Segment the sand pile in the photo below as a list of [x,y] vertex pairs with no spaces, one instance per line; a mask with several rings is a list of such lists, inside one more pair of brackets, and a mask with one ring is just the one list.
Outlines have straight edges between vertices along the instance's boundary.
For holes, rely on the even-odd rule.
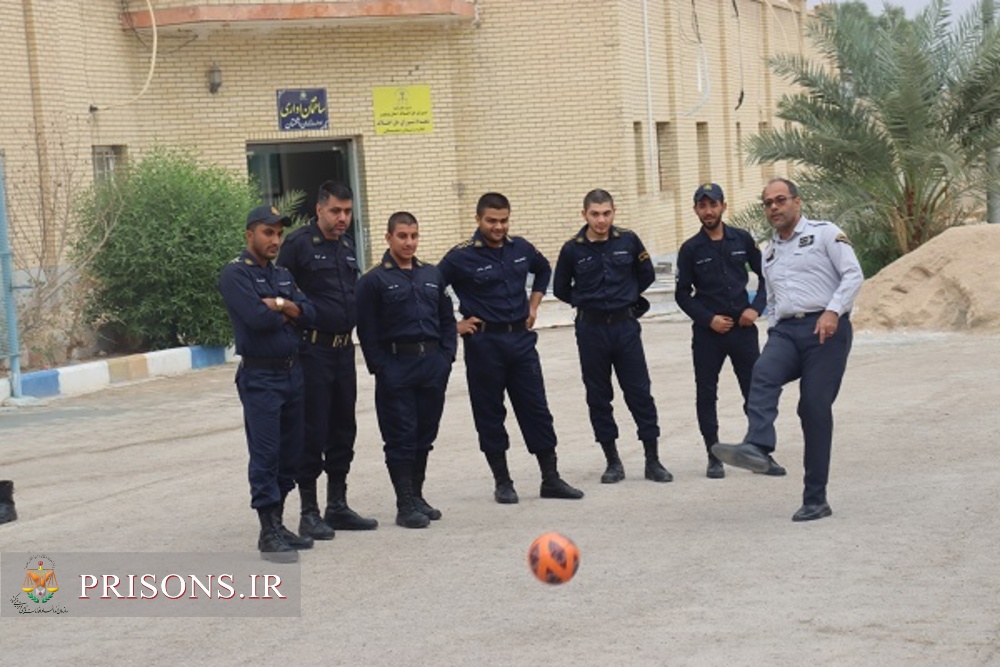
[[980,224],[949,229],[923,246],[894,262],[866,281],[857,299],[852,318],[856,329],[932,330],[937,331],[977,331],[1000,330],[1000,225]]

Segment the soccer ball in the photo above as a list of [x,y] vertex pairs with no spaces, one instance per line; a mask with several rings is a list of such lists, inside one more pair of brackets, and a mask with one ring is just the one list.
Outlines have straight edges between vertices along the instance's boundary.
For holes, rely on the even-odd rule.
[[534,575],[542,582],[555,585],[567,582],[576,574],[580,564],[580,553],[578,548],[572,540],[558,533],[552,532],[540,536],[533,541],[528,551],[528,564]]

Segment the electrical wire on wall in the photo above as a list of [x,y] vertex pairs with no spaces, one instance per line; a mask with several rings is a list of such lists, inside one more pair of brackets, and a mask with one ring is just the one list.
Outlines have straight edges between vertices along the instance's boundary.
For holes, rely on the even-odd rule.
[[130,99],[119,103],[99,106],[94,104],[90,105],[89,110],[91,114],[101,111],[124,107],[133,103],[142,97],[148,89],[154,73],[157,59],[158,39],[158,31],[155,18],[155,14],[150,0],[144,0],[150,17],[150,23],[152,31],[152,40],[150,60],[150,65],[145,82],[140,92]]
[[734,110],[739,110],[743,103],[745,94],[744,73],[743,48],[742,38],[741,19],[738,7],[737,0],[732,0],[732,6],[734,11],[737,30],[737,48],[739,63],[739,93],[737,103]]
[[692,12],[692,25],[697,46],[696,79],[697,88],[700,94],[699,101],[691,108],[681,113],[685,116],[695,115],[708,101],[711,93],[711,81],[709,75],[708,59],[707,52],[701,36],[696,4],[696,0],[691,0]]

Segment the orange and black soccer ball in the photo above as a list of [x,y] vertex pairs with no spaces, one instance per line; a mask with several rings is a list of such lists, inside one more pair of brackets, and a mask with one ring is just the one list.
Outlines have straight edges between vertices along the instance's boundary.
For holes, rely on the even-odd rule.
[[567,582],[576,574],[580,564],[580,553],[578,548],[572,540],[556,532],[551,532],[540,536],[533,541],[528,551],[528,564],[534,575],[542,582],[555,585]]

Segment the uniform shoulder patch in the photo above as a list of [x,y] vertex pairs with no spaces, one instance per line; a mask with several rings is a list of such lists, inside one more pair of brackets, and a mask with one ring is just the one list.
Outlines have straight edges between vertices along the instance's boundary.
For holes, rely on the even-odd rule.
[[842,232],[837,234],[835,238],[835,242],[844,243],[851,246],[852,244],[848,237]]
[[254,264],[253,260],[252,260],[248,258],[244,260],[244,262],[246,265],[253,266]]
[[473,239],[468,239],[453,246],[452,250],[459,250],[467,248],[473,246]]
[[648,251],[642,251],[638,256],[638,261],[641,262],[647,261],[650,259],[650,255]]

